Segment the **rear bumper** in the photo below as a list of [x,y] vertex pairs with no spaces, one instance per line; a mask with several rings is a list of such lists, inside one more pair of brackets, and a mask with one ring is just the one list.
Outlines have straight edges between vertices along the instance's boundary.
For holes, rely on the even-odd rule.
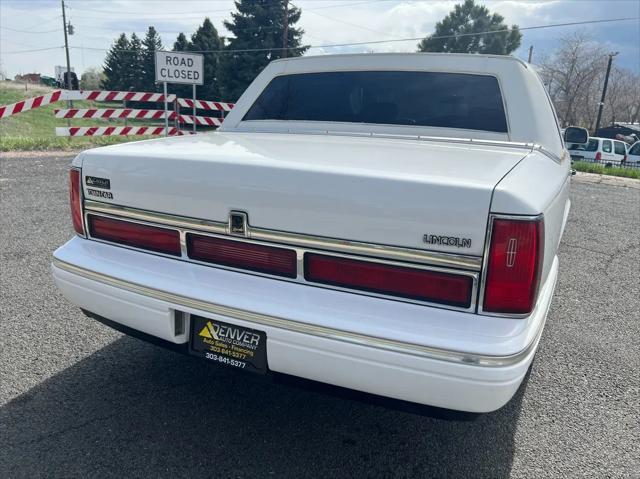
[[188,332],[176,334],[173,314],[177,310],[261,330],[267,333],[267,362],[273,371],[397,399],[451,409],[474,412],[488,412],[503,406],[516,392],[535,354],[551,298],[557,273],[557,260],[541,293],[538,306],[530,318],[517,320],[490,318],[294,284],[177,261],[78,238],[74,239],[55,252],[52,270],[56,284],[69,300],[84,309],[122,325],[177,345],[186,344]]

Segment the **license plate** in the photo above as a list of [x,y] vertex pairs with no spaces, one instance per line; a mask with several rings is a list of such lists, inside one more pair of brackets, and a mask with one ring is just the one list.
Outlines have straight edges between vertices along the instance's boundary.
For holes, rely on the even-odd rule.
[[266,355],[266,332],[243,327],[212,319],[191,315],[189,353],[218,364],[256,373],[264,374],[268,371]]

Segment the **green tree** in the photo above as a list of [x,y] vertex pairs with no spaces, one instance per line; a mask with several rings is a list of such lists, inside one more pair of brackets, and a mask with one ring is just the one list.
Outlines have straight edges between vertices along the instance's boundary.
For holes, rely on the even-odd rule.
[[[476,4],[474,0],[467,0],[462,4],[455,5],[453,10],[441,21],[436,24],[435,32],[421,41],[418,46],[419,51],[424,52],[467,53],[496,54],[508,55],[520,46],[522,36],[517,25],[512,25],[510,29],[504,22],[504,17],[496,13],[492,14],[486,7]],[[473,34],[475,33],[496,31],[500,29],[500,33]],[[460,35],[455,37],[451,35]]]
[[163,49],[161,38],[153,26],[149,26],[145,37],[142,43],[141,59],[142,75],[140,79],[140,88],[144,91],[152,92],[155,91],[160,91],[160,85],[156,85],[155,80],[155,52]]
[[189,42],[185,34],[181,32],[177,37],[176,41],[174,43],[173,47],[173,51],[184,51],[189,49]]
[[[175,84],[171,84],[167,86],[169,92],[175,94],[179,97],[184,98],[192,98],[192,87],[188,85]],[[188,40],[185,34],[181,32],[177,37],[175,42],[173,46],[173,51],[186,51],[190,49],[190,45]],[[205,99],[203,95],[201,98]]]
[[139,91],[144,91],[144,85],[142,80],[143,76],[142,55],[142,43],[138,36],[134,33],[132,33],[129,45],[128,51],[123,55],[125,68],[123,74],[123,81],[122,90]]
[[208,17],[192,36],[189,46],[189,50],[196,52],[202,52],[203,56],[204,70],[203,85],[197,88],[198,98],[202,99],[213,100],[220,100],[220,88],[218,75],[219,59],[220,52],[224,46],[224,40],[219,36],[217,31]]
[[[234,36],[229,39],[227,47],[228,51],[221,59],[220,76],[224,101],[236,101],[246,88],[270,61],[287,56],[301,56],[309,47],[301,45],[303,30],[293,27],[301,18],[301,10],[283,0],[235,0],[237,12],[231,13],[232,19],[224,22],[225,26]],[[283,47],[285,8],[287,4],[288,30],[286,56]],[[259,50],[257,51],[233,51],[235,50]]]
[[104,65],[104,77],[100,83],[102,88],[106,90],[121,90],[127,88],[124,88],[127,57],[129,53],[130,43],[125,33],[122,33],[115,41],[107,53]]

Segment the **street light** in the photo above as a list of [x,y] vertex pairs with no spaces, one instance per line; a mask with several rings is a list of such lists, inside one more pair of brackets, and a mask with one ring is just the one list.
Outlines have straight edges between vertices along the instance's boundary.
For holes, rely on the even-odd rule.
[[613,57],[619,54],[619,52],[613,52],[608,54],[609,56],[605,79],[601,99],[599,105],[598,113],[595,127],[594,136],[597,135],[600,125],[601,118],[605,100],[608,83],[612,62]]

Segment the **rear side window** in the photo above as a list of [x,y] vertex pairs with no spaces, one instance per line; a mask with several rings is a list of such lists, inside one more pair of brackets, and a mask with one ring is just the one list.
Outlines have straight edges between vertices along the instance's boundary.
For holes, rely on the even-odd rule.
[[630,148],[629,154],[634,155],[640,155],[640,142],[636,143]]
[[585,152],[586,151],[592,152],[597,151],[598,147],[598,140],[596,139],[589,139],[588,143],[585,148]]
[[616,142],[618,141],[614,142],[614,148],[615,154],[624,155],[626,154],[626,149],[623,143],[621,142]]
[[409,125],[480,130],[504,133],[508,131],[501,93],[497,79],[486,75],[428,72],[384,71],[360,71],[356,72],[330,72],[284,75],[273,79],[248,111],[243,120],[274,120],[340,122],[375,124]]
[[602,145],[603,152],[607,153],[611,153],[612,151],[612,145],[610,140],[603,140],[603,147]]

